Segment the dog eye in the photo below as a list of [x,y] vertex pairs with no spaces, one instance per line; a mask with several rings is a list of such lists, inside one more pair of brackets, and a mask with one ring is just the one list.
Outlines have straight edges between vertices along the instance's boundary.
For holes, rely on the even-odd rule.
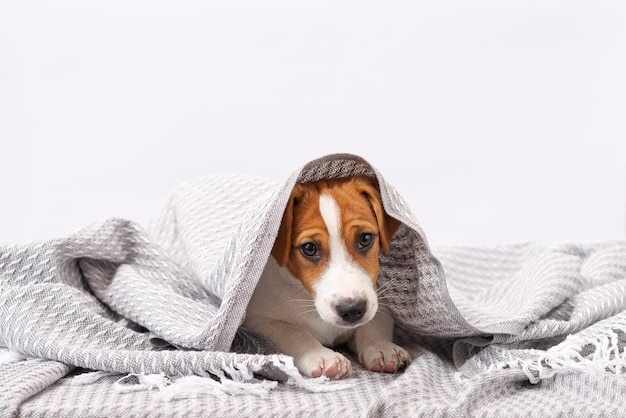
[[361,249],[365,249],[371,246],[374,241],[374,235],[370,233],[363,233],[359,235],[358,240],[358,248]]
[[308,258],[314,258],[319,256],[319,253],[317,245],[312,242],[306,242],[300,246],[300,250],[303,255]]

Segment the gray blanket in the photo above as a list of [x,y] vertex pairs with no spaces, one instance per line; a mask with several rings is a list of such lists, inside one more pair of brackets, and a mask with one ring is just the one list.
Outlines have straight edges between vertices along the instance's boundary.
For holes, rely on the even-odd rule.
[[[583,245],[534,243],[486,248],[430,248],[419,225],[400,195],[372,165],[355,155],[337,154],[320,158],[297,170],[281,184],[246,176],[217,175],[186,182],[172,193],[157,216],[146,226],[118,218],[94,224],[69,237],[0,249],[0,416],[103,416],[441,416],[626,416],[626,242],[609,242]],[[385,210],[404,224],[392,241],[390,254],[382,257],[380,282],[390,303],[397,326],[395,338],[414,355],[414,362],[403,374],[374,374],[356,366],[353,376],[341,383],[301,377],[289,357],[276,353],[270,342],[240,327],[252,292],[269,255],[291,189],[296,182],[353,175],[366,174],[378,177]]]

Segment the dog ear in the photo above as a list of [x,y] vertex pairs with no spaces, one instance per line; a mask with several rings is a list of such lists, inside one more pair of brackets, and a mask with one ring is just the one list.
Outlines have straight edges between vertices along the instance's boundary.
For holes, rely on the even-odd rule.
[[384,253],[389,253],[389,245],[392,237],[401,225],[401,222],[387,214],[384,210],[379,190],[378,184],[375,178],[367,176],[356,176],[354,180],[358,190],[366,197],[373,209],[378,223],[380,244]]
[[301,195],[300,186],[296,184],[291,194],[283,215],[276,240],[270,254],[275,258],[279,266],[283,267],[287,264],[292,244],[293,218],[294,207]]

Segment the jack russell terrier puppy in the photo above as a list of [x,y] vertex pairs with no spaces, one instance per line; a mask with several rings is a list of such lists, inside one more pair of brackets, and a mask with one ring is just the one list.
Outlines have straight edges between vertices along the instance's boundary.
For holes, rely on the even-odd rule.
[[389,307],[379,298],[381,289],[377,289],[380,251],[388,252],[391,238],[401,223],[384,213],[376,180],[368,176],[355,176],[345,179],[336,179],[297,184],[294,188],[283,217],[279,232],[267,264],[249,304],[243,326],[268,337],[281,352],[294,358],[295,364],[303,375],[313,377],[344,378],[352,372],[351,362],[341,354],[329,348],[346,343],[366,368],[375,372],[396,372],[410,364],[411,358],[407,351],[391,342],[394,324]]

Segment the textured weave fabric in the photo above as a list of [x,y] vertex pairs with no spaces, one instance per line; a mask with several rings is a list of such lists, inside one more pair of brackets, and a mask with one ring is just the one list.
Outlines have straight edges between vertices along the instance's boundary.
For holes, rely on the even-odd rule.
[[[626,400],[626,242],[608,242],[591,245],[535,243],[486,248],[431,248],[406,202],[373,166],[355,155],[335,154],[310,162],[280,184],[243,175],[216,175],[186,182],[171,194],[156,217],[146,226],[118,218],[96,223],[71,236],[41,243],[0,248],[0,347],[0,395],[0,416],[322,416],[620,416]],[[392,240],[390,254],[381,256],[381,282],[397,323],[396,338],[416,359],[402,375],[380,375],[355,367],[355,374],[344,382],[318,382],[296,376],[289,358],[274,354],[271,343],[240,328],[248,303],[271,250],[290,191],[296,182],[342,177],[364,173],[378,178],[385,210],[404,223]]]

